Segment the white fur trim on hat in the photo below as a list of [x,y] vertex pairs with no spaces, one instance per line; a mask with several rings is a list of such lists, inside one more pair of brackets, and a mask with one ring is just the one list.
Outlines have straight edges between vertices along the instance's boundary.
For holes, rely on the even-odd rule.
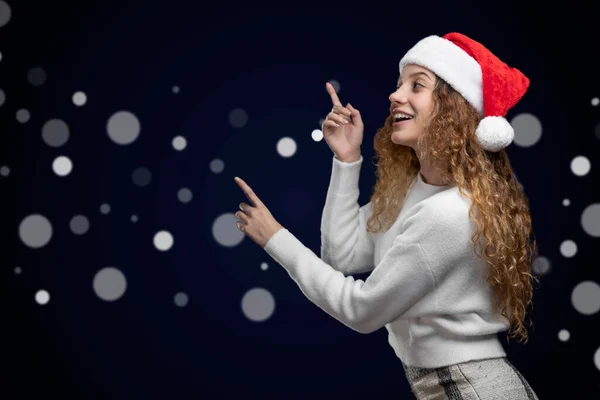
[[413,63],[422,66],[430,70],[443,79],[456,90],[483,116],[482,72],[479,63],[466,52],[449,40],[443,38],[436,35],[432,35],[418,41],[405,55],[401,60],[399,64],[399,69],[401,74],[406,64]]
[[481,120],[476,130],[477,137],[480,144],[484,149],[492,152],[496,152],[508,146],[514,140],[514,130],[508,121],[504,117],[496,116],[488,116]]

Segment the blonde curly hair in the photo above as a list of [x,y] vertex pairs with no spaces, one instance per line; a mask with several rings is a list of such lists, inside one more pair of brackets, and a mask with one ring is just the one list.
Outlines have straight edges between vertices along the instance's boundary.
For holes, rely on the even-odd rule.
[[[490,275],[485,279],[492,287],[503,316],[509,321],[509,339],[518,337],[520,342],[528,342],[528,334],[525,322],[528,305],[532,306],[533,288],[532,280],[539,282],[530,272],[532,263],[538,252],[537,242],[533,236],[528,199],[515,179],[506,150],[488,152],[479,145],[475,132],[480,119],[478,112],[456,91],[438,76],[432,96],[434,104],[432,117],[424,133],[417,139],[417,148],[421,150],[418,158],[414,148],[396,144],[391,141],[393,119],[389,115],[383,126],[378,129],[374,141],[377,180],[371,198],[373,212],[367,223],[369,232],[387,231],[396,220],[410,185],[420,169],[420,160],[427,153],[433,166],[441,171],[445,184],[455,183],[462,195],[471,200],[469,215],[478,228],[472,237],[476,254],[484,259],[490,267]],[[483,243],[484,250],[481,255],[477,253],[477,243]]]

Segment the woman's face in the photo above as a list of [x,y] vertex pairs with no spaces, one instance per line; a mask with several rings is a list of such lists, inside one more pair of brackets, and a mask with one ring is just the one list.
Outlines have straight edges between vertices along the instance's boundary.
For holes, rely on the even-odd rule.
[[390,108],[392,117],[399,113],[403,113],[412,117],[399,123],[394,121],[392,135],[391,139],[393,143],[409,146],[417,151],[417,140],[419,136],[423,134],[425,128],[431,116],[434,106],[432,94],[436,83],[436,75],[426,68],[413,64],[406,64],[398,81],[397,89],[388,97],[391,103]]

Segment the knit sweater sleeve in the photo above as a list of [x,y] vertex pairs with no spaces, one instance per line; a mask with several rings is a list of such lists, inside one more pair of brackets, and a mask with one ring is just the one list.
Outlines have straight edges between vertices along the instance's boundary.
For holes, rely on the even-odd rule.
[[363,160],[362,156],[357,162],[345,163],[333,157],[332,173],[321,221],[321,259],[332,268],[341,272],[345,275],[357,274],[371,271],[374,267],[374,243],[367,231],[367,221],[371,213],[371,202],[359,208],[358,200],[359,192],[358,184],[361,165]]
[[[357,280],[350,276],[346,277],[319,258],[286,229],[282,228],[270,238],[264,249],[273,259],[286,269],[288,273],[308,299],[327,313],[355,331],[366,334],[377,330],[401,316],[436,287],[436,281],[428,261],[419,243],[423,241],[443,241],[445,236],[451,233],[446,229],[432,229],[421,221],[436,222],[425,212],[417,211],[403,223],[391,246],[366,280]],[[444,256],[438,256],[436,269],[447,268],[453,261],[444,262]],[[433,298],[430,312],[436,312],[437,302]]]

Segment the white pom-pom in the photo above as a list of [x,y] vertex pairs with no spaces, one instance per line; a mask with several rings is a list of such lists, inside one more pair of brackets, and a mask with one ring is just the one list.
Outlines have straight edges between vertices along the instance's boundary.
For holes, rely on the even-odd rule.
[[504,117],[498,116],[488,116],[481,120],[477,128],[476,133],[480,144],[484,149],[492,152],[496,152],[508,146],[514,140],[514,130],[508,121]]

